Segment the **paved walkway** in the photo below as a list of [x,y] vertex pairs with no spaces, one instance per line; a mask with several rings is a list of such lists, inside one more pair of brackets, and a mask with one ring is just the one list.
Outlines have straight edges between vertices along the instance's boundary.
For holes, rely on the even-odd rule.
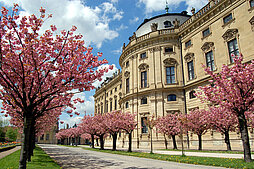
[[39,146],[51,157],[64,169],[103,169],[101,168],[110,169],[170,169],[221,169],[221,167],[216,167],[197,165],[188,164],[172,162],[156,160],[136,157],[127,156],[112,154],[93,151],[86,150],[76,147],[78,148],[53,145],[40,144]]
[[[237,154],[221,153],[214,153],[198,152],[185,152],[184,151],[185,155],[189,156],[206,157],[210,157],[227,158],[236,158],[243,159],[244,157],[244,155],[242,154]],[[182,152],[180,151],[174,151],[158,150],[154,150],[153,153],[160,154],[177,155],[182,155]],[[150,149],[134,149],[131,151],[141,152],[145,152],[149,153],[150,151]],[[127,148],[117,148],[117,150],[123,150],[127,151]],[[84,145],[79,145],[78,146],[84,147],[88,147],[90,146]],[[105,147],[105,149],[112,149],[112,147]]]
[[20,147],[22,146],[16,146],[16,147],[10,150],[4,151],[5,152],[0,152],[0,159],[1,159],[6,156],[22,148]]

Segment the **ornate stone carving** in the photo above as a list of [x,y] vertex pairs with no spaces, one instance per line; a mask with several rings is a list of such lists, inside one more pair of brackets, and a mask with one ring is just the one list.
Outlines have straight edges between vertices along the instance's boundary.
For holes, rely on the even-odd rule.
[[222,36],[226,42],[227,41],[228,41],[232,39],[236,38],[236,37],[238,33],[238,29],[228,29]]
[[134,41],[132,40],[136,39],[136,33],[134,31],[133,34],[130,38],[129,36],[129,38],[130,41]]
[[144,63],[140,65],[137,67],[141,70],[139,71],[144,71],[148,69],[149,67],[150,66]]
[[156,52],[157,51],[161,51],[161,47],[159,46],[157,46],[149,49],[150,53]]
[[152,23],[151,26],[151,31],[153,32],[157,31],[158,25],[158,23]]
[[185,61],[188,62],[192,60],[194,60],[194,53],[187,53],[184,57]]
[[172,66],[177,65],[177,61],[175,59],[171,58],[168,58],[163,61],[163,62],[165,65],[166,66]]
[[126,71],[124,74],[124,75],[126,78],[130,76],[130,72]]
[[252,31],[254,31],[254,16],[248,21],[250,22]]
[[205,53],[211,50],[212,50],[213,46],[214,48],[214,43],[212,42],[205,42],[203,46],[201,48]]
[[174,28],[178,28],[180,24],[180,21],[178,20],[177,19],[176,17],[174,21],[173,20]]

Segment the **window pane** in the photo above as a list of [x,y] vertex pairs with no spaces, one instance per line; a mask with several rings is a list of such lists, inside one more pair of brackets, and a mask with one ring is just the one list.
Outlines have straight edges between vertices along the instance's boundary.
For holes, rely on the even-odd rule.
[[230,22],[228,21],[232,20],[232,14],[229,14],[229,15],[223,18],[224,24]]
[[251,0],[250,2],[250,6],[253,7],[254,7],[254,0]]
[[176,101],[176,95],[172,94],[170,95],[168,95],[167,100],[170,101]]

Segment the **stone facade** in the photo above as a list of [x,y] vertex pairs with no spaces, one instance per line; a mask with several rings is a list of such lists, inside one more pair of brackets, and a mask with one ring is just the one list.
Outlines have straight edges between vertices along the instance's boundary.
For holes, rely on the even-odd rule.
[[[204,71],[202,64],[209,66],[214,72],[219,72],[223,64],[232,65],[232,54],[242,53],[244,57],[244,61],[248,62],[254,58],[254,50],[253,46],[254,38],[254,13],[253,0],[210,0],[210,2],[199,11],[195,13],[195,9],[192,10],[193,15],[189,16],[184,12],[177,14],[166,14],[154,17],[146,20],[141,24],[137,30],[129,39],[128,45],[123,44],[123,50],[119,60],[122,71],[116,74],[103,83],[101,87],[97,89],[94,96],[95,100],[95,113],[102,113],[109,112],[113,110],[120,110],[127,112],[137,113],[137,120],[138,124],[137,128],[133,134],[133,146],[138,147],[144,147],[149,146],[149,136],[146,130],[142,130],[143,120],[149,115],[164,116],[170,113],[179,112],[186,113],[195,108],[207,108],[208,104],[202,104],[193,94],[199,86],[207,84],[209,77]],[[203,138],[203,145],[204,149],[227,149],[222,135],[213,131],[209,131]],[[196,149],[198,145],[198,140],[195,134],[190,133],[184,136],[184,145],[191,149]],[[232,149],[242,150],[240,137],[240,133],[231,133],[230,137],[231,139]],[[154,143],[155,147],[164,148],[164,137],[159,134],[154,134]],[[127,146],[128,137],[122,134],[118,141],[118,146]],[[251,146],[253,147],[254,133],[250,132]],[[166,138],[170,147],[171,143],[171,138]],[[105,144],[110,143],[110,137]]]

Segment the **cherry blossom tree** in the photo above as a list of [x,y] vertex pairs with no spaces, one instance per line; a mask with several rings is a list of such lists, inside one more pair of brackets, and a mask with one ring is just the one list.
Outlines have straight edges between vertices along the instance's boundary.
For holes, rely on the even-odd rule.
[[227,146],[227,150],[230,151],[231,151],[231,146],[229,136],[229,132],[234,132],[236,129],[238,122],[236,116],[236,115],[224,108],[220,107],[210,107],[207,119],[208,118],[212,128],[219,132],[225,136],[225,142]]
[[105,137],[109,136],[107,134],[108,131],[107,130],[106,120],[107,122],[107,117],[105,117],[105,114],[101,115],[102,114],[96,114],[94,117],[95,123],[96,121],[95,125],[96,131],[96,136],[98,136],[100,140],[100,149],[103,150],[104,150],[104,141]]
[[[173,149],[177,149],[177,146],[175,136],[179,134],[180,134],[181,130],[180,131],[180,126],[181,124],[178,118],[178,114],[168,114],[167,116],[161,117],[158,118],[158,123],[157,121],[156,127],[160,133],[165,134],[163,135],[171,136],[173,141]],[[166,140],[165,138],[165,144],[167,148]]]
[[241,134],[242,143],[244,151],[244,158],[246,162],[251,162],[251,154],[249,138],[247,121],[245,116],[245,112],[249,111],[253,111],[254,104],[254,60],[251,60],[250,63],[243,63],[243,57],[242,55],[234,57],[234,61],[233,65],[228,66],[223,64],[221,72],[217,73],[213,72],[209,68],[205,68],[206,73],[210,75],[212,79],[209,81],[215,85],[208,85],[200,88],[202,92],[197,93],[198,97],[205,101],[209,101],[216,104],[229,110],[237,116],[239,125],[239,129]]
[[132,150],[132,133],[135,128],[136,128],[137,124],[137,123],[135,119],[136,114],[132,114],[128,112],[126,113],[122,113],[122,116],[120,120],[122,120],[122,130],[123,130],[128,134],[129,138],[129,143],[128,152],[131,152]]
[[149,129],[150,139],[150,152],[152,155],[153,151],[152,138],[152,131],[154,127],[157,123],[157,121],[154,115],[148,117],[147,118],[144,122],[148,128]]
[[[92,47],[85,47],[82,39],[82,35],[75,35],[76,27],[74,26],[68,31],[63,30],[60,34],[56,35],[57,28],[53,25],[42,34],[40,31],[45,20],[51,16],[46,17],[45,13],[45,9],[41,8],[40,11],[41,15],[38,17],[34,15],[28,16],[19,16],[18,11],[18,5],[15,4],[10,15],[7,9],[3,7],[1,11],[0,22],[0,87],[0,99],[3,100],[2,109],[5,113],[9,114],[13,119],[22,118],[23,124],[23,136],[19,168],[21,169],[26,168],[27,152],[29,149],[29,141],[32,135],[32,131],[37,119],[42,116],[47,112],[51,112],[53,117],[58,117],[53,115],[57,111],[61,112],[67,107],[75,108],[70,100],[76,92],[94,89],[92,84],[96,79],[100,80],[107,68],[96,70],[98,66],[107,62],[106,60],[100,61],[98,59],[102,54],[100,53],[96,56],[92,54]],[[21,116],[13,116],[12,111]]]
[[204,135],[208,130],[211,127],[209,121],[207,117],[209,112],[203,109],[195,109],[188,114],[184,115],[186,117],[181,119],[183,119],[182,122],[183,127],[187,130],[193,132],[193,133],[198,135],[199,144],[198,149],[198,150],[202,150],[202,135]]
[[122,130],[123,124],[123,115],[121,111],[115,111],[107,113],[105,115],[105,120],[104,118],[106,127],[108,133],[112,135],[113,141],[113,146],[112,150],[114,151],[116,150],[117,134]]
[[[83,118],[81,123],[79,125],[80,131],[81,129],[81,134],[88,134],[90,135],[91,143],[91,147],[94,148],[94,137],[96,134],[97,129],[96,126],[97,125],[94,117],[87,115],[88,116],[84,116],[84,118]],[[85,135],[83,135],[84,138],[84,136],[88,137]]]

